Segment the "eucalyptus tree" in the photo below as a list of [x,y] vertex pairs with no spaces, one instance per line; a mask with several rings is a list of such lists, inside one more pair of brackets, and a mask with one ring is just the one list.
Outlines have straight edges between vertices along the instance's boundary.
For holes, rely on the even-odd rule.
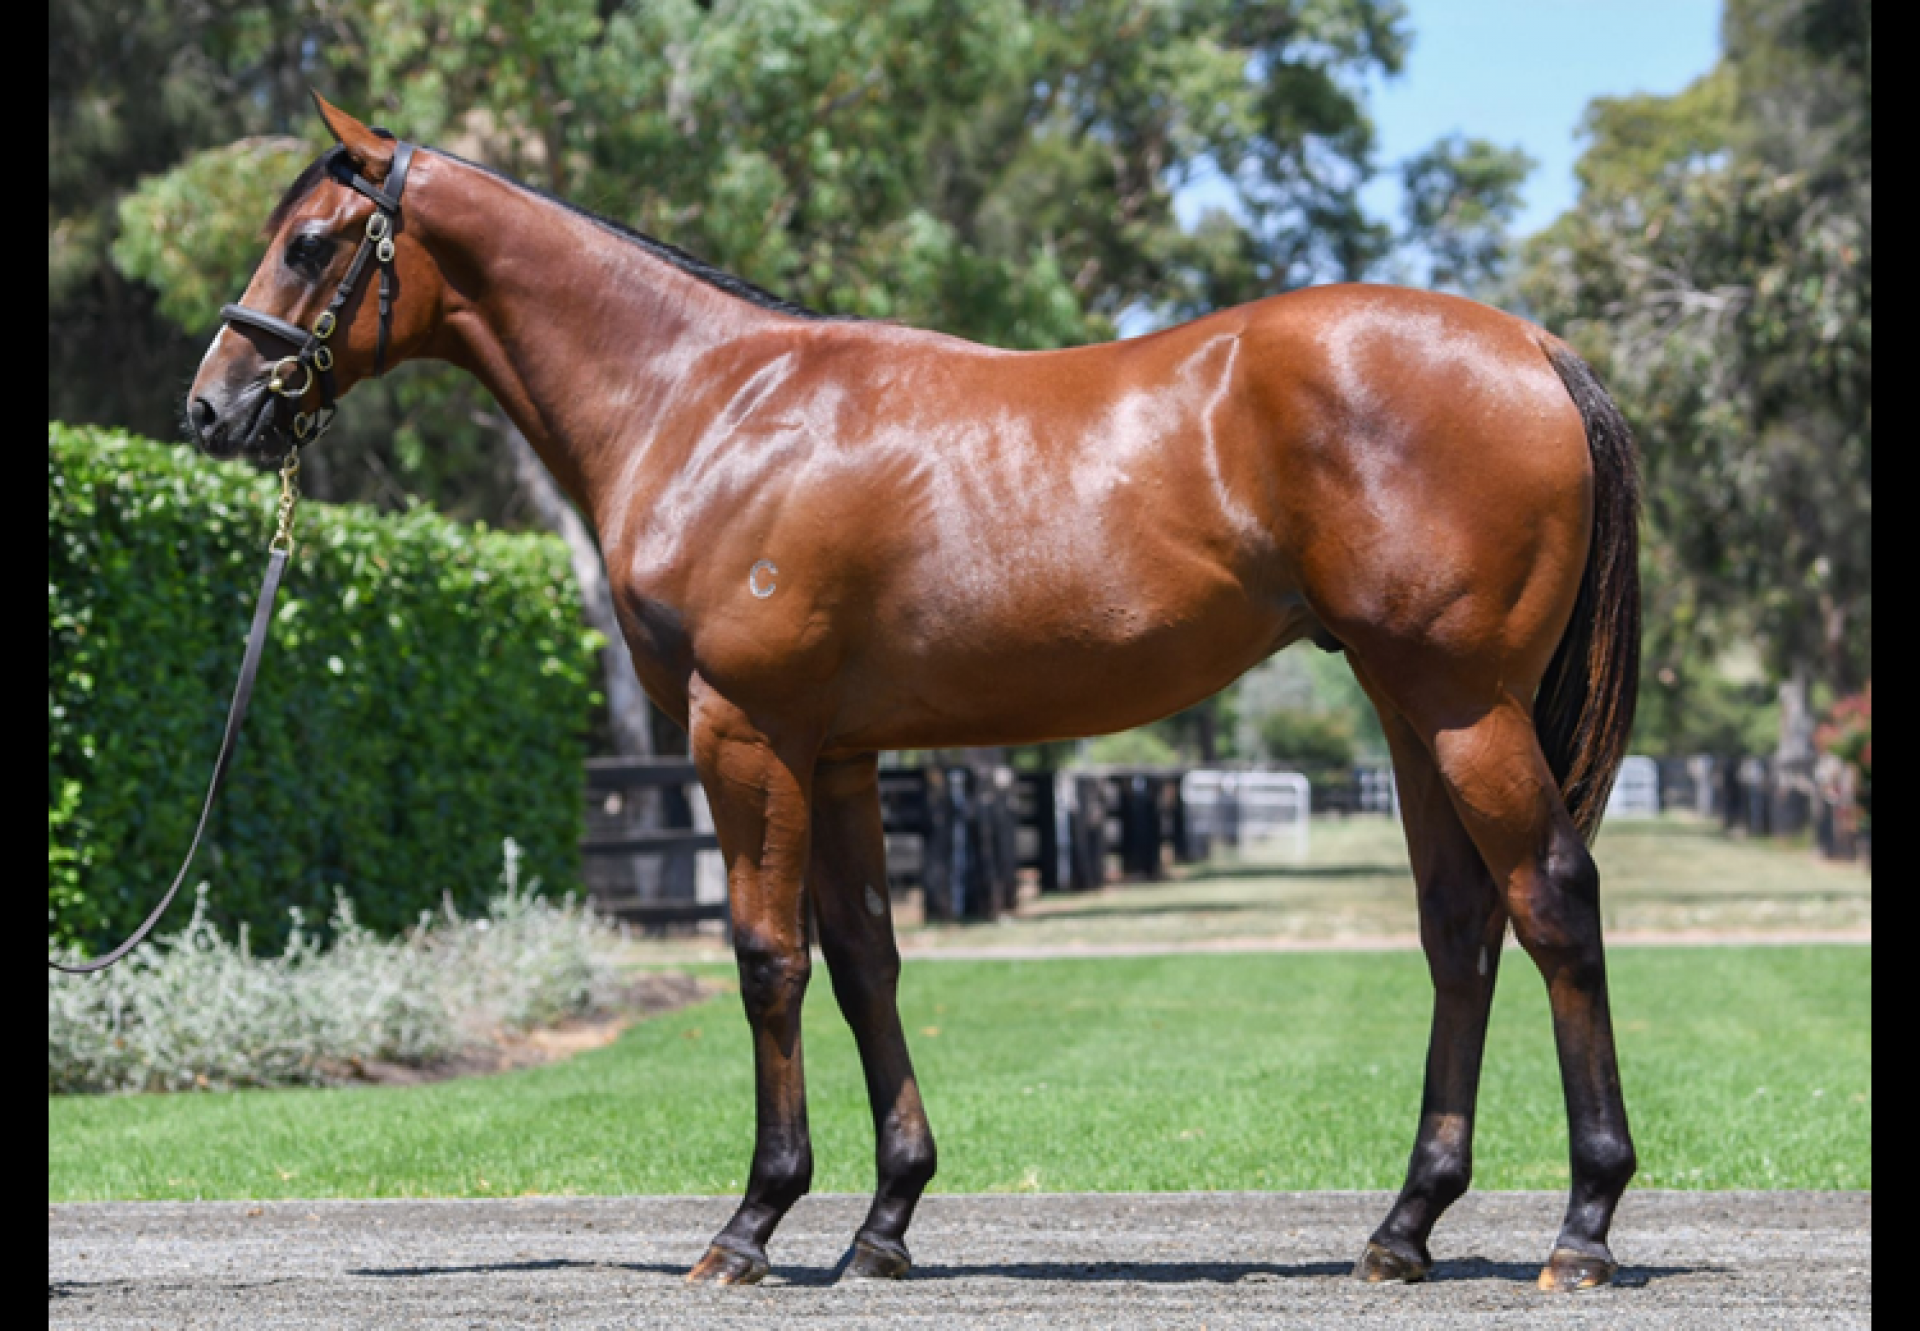
[[1713,659],[1732,645],[1757,644],[1780,691],[1783,754],[1809,752],[1813,687],[1852,693],[1871,670],[1871,24],[1867,0],[1730,0],[1723,22],[1724,56],[1715,69],[1676,96],[1599,99],[1588,109],[1579,203],[1529,244],[1522,290],[1537,314],[1567,331],[1606,376],[1636,424],[1646,462],[1648,631],[1643,698],[1649,720],[1684,738]]

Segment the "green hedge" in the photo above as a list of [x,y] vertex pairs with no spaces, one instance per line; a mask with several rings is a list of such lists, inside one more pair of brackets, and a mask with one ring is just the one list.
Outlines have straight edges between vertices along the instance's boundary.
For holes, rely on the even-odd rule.
[[[385,932],[404,928],[449,892],[457,902],[482,903],[499,880],[502,838],[514,836],[524,853],[523,871],[558,889],[578,882],[582,768],[597,639],[583,624],[564,546],[554,539],[469,529],[419,509],[397,516],[306,501],[299,510],[297,551],[286,575],[246,728],[191,882],[206,880],[217,919],[250,925],[257,946],[278,946],[294,906],[313,924],[329,918],[335,888],[345,889],[363,923]],[[99,951],[135,926],[167,886],[188,843],[214,759],[263,566],[278,482],[272,475],[117,433],[49,425],[49,566],[50,938]]]

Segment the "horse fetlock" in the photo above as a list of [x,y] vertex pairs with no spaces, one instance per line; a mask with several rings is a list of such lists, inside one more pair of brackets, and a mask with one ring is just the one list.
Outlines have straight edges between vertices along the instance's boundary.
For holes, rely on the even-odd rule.
[[750,1176],[747,1194],[749,1204],[756,1203],[772,1212],[775,1220],[810,1191],[813,1177],[813,1160],[810,1146],[758,1152]]
[[1407,1191],[1418,1195],[1435,1215],[1463,1196],[1471,1186],[1473,1167],[1470,1155],[1454,1150],[1432,1150],[1417,1154],[1409,1173]]
[[923,1129],[916,1131],[902,1128],[884,1136],[877,1149],[877,1172],[883,1189],[891,1195],[918,1197],[937,1172],[937,1152],[932,1136]]
[[1578,1134],[1572,1147],[1570,1165],[1577,1197],[1584,1194],[1604,1204],[1609,1212],[1637,1170],[1637,1154],[1631,1140],[1625,1134],[1606,1130],[1591,1130]]

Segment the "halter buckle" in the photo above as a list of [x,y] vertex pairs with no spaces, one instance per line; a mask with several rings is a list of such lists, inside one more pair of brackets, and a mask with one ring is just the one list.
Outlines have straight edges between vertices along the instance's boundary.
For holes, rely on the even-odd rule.
[[389,218],[384,212],[376,211],[369,218],[367,223],[366,232],[368,238],[377,242],[388,237],[391,229],[391,222]]
[[[312,331],[315,337],[324,340],[328,338],[334,330],[336,325],[336,318],[333,310],[325,310],[316,321]],[[322,366],[323,370],[329,366]]]
[[391,263],[395,253],[394,241],[389,237],[385,237],[379,240],[376,250],[376,256],[379,262],[383,264]]
[[[274,364],[266,387],[268,391],[277,395],[296,400],[305,396],[312,386],[314,377],[311,365],[297,356],[286,356]],[[290,390],[286,384],[286,373],[283,367],[290,364],[303,371],[307,378],[297,390]]]
[[329,371],[333,368],[334,360],[330,348],[323,345],[316,348],[313,357],[313,364],[321,372]]

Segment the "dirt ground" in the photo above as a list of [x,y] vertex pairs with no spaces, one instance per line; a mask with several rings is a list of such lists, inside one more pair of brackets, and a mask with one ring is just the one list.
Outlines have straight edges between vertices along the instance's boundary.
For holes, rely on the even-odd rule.
[[686,1286],[681,1277],[734,1205],[727,1198],[535,1198],[475,1201],[73,1204],[49,1207],[49,1327],[637,1327],[830,1325],[836,1327],[1234,1327],[1621,1328],[1869,1327],[1872,1315],[1870,1193],[1690,1193],[1629,1191],[1613,1231],[1622,1270],[1613,1286],[1571,1295],[1545,1295],[1533,1285],[1565,1198],[1541,1193],[1470,1193],[1436,1230],[1434,1279],[1422,1285],[1365,1286],[1348,1277],[1353,1258],[1391,1200],[1386,1193],[936,1195],[924,1200],[910,1238],[917,1267],[905,1281],[834,1283],[842,1256],[868,1202],[863,1196],[807,1197],[790,1214],[769,1249],[774,1271],[763,1285],[738,1290]]

